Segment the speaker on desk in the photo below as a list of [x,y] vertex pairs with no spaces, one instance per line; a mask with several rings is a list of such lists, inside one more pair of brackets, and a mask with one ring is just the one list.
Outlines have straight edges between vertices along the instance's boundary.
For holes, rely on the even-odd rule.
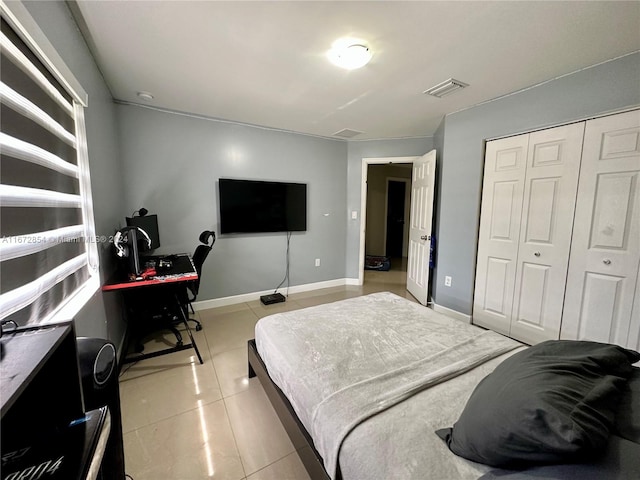
[[111,428],[100,471],[100,479],[105,480],[125,480],[125,472],[122,427],[116,351],[114,344],[103,339],[97,338],[78,337],[77,342],[78,359],[82,383],[85,411],[91,410],[107,405],[111,416]]

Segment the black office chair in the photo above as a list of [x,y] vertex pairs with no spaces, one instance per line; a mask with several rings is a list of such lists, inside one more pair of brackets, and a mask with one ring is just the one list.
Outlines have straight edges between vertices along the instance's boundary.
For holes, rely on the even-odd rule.
[[[201,244],[197,246],[193,255],[192,259],[198,275],[198,279],[186,284],[187,291],[187,299],[188,307],[194,315],[195,313],[192,303],[196,300],[199,290],[200,281],[202,270],[202,265],[209,254],[216,239],[216,234],[212,231],[203,231],[198,238]],[[196,331],[200,331],[202,327],[201,323],[197,320],[193,318],[188,319],[196,324]]]

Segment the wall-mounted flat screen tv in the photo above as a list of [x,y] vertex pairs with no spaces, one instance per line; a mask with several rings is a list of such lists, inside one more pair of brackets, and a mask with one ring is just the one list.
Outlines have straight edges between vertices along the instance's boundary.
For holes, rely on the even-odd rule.
[[281,182],[228,179],[220,178],[219,183],[219,198],[220,230],[221,234],[236,233],[283,232],[306,231],[306,184]]

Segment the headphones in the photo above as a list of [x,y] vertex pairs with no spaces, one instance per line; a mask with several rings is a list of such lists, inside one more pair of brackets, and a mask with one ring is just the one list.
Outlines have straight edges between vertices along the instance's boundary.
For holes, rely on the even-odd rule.
[[139,227],[135,226],[128,226],[118,231],[114,236],[113,241],[116,251],[117,256],[123,258],[128,257],[129,253],[128,241],[129,241],[128,235],[129,231],[135,230],[141,234],[146,239],[147,247],[150,248],[151,246],[151,239],[145,231]]

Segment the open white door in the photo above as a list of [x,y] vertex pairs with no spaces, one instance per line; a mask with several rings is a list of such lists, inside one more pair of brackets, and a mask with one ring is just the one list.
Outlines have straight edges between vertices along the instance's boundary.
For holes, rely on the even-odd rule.
[[429,269],[430,244],[432,230],[433,204],[435,180],[436,151],[432,150],[413,162],[409,240],[407,275],[407,289],[421,304],[426,305],[428,297]]

